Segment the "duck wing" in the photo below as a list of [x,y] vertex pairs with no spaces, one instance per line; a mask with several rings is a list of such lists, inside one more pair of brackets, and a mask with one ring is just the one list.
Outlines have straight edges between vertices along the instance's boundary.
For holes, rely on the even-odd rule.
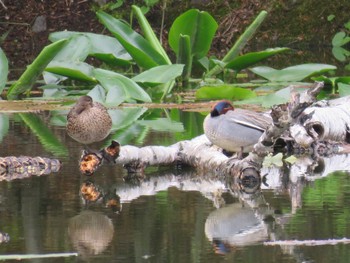
[[259,130],[263,132],[270,126],[271,126],[273,122],[271,117],[263,113],[256,112],[242,109],[235,109],[234,111],[230,111],[225,114],[228,118],[227,117],[228,121],[232,122],[254,129]]

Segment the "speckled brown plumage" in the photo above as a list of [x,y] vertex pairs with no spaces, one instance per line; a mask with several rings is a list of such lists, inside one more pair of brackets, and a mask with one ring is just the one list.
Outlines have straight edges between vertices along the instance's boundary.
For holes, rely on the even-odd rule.
[[68,135],[77,141],[84,144],[89,144],[95,142],[101,141],[109,135],[110,130],[112,126],[112,121],[110,116],[106,108],[101,104],[97,102],[93,102],[92,98],[89,96],[82,96],[73,107],[70,111],[67,116],[67,124],[66,128]]

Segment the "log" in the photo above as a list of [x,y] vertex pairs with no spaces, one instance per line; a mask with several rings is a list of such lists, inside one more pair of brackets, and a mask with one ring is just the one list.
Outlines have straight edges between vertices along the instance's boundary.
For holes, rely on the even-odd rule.
[[[313,134],[312,141],[301,144],[317,150],[312,152],[331,154],[350,152],[350,147],[345,144],[349,138],[349,128],[346,122],[350,123],[350,108],[347,107],[349,98],[327,101],[316,102],[316,97],[323,86],[323,82],[317,82],[304,93],[292,92],[292,100],[287,104],[274,106],[270,112],[274,123],[261,137],[251,153],[245,158],[241,160],[235,157],[230,158],[223,154],[221,149],[211,144],[204,134],[190,140],[181,141],[169,146],[153,146],[137,147],[129,145],[121,146],[115,141],[108,147],[97,152],[89,152],[82,155],[80,169],[83,174],[92,175],[101,164],[105,161],[123,165],[129,172],[143,174],[146,166],[173,165],[187,165],[193,167],[202,172],[212,172],[220,176],[227,177],[233,180],[233,184],[240,184],[260,180],[260,172],[263,160],[267,155],[274,152],[274,144],[279,138],[290,140],[297,146],[301,139],[296,135],[305,130],[309,137]],[[315,121],[322,123],[325,131],[317,136],[307,127],[312,127],[315,131]],[[328,112],[339,115],[341,119],[341,124],[336,126],[330,121],[333,117],[323,117]],[[331,139],[324,142],[319,139]],[[335,126],[327,128],[326,126]]]

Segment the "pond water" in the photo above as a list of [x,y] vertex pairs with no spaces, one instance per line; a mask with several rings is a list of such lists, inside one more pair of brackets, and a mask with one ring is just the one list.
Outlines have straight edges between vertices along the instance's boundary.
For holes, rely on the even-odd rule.
[[[39,156],[59,159],[62,163],[61,170],[39,175],[23,174],[21,180],[18,174],[10,174],[2,172],[0,184],[0,228],[1,236],[0,255],[25,254],[42,254],[77,252],[79,256],[26,260],[32,262],[347,262],[350,255],[349,244],[327,244],[318,246],[298,245],[269,245],[266,241],[287,240],[321,240],[350,238],[350,179],[349,175],[350,157],[342,156],[323,158],[316,161],[306,158],[290,166],[266,168],[263,172],[266,176],[263,185],[228,186],[224,181],[186,169],[180,170],[172,167],[146,169],[146,178],[140,181],[125,180],[126,170],[116,165],[104,165],[90,178],[79,173],[78,163],[83,146],[71,139],[64,131],[64,112],[46,112],[39,114],[1,114],[1,141],[0,156]],[[139,120],[115,132],[106,140],[107,144],[113,137],[124,144],[141,145],[169,145],[183,139],[189,139],[203,132],[201,126],[204,116],[200,113],[160,110],[142,111],[144,120]],[[108,206],[105,201],[85,203],[80,194],[80,188],[89,179],[103,192],[120,198],[120,206]],[[127,110],[112,113],[113,116],[124,114],[131,121],[131,113]],[[92,145],[98,148],[102,145]]]

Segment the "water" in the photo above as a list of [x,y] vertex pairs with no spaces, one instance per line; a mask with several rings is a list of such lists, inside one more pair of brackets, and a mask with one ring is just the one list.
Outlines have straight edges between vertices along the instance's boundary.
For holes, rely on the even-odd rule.
[[[41,156],[61,159],[62,166],[59,172],[7,181],[1,176],[0,187],[0,232],[9,236],[9,241],[0,243],[0,255],[23,254],[40,254],[78,252],[79,256],[75,257],[23,260],[30,262],[347,262],[350,255],[349,244],[313,246],[267,246],[264,241],[287,240],[321,240],[350,238],[350,197],[349,156],[303,161],[314,162],[303,177],[299,175],[305,172],[300,162],[291,167],[265,169],[266,185],[262,185],[260,190],[249,194],[237,188],[228,189],[224,181],[189,170],[178,170],[173,167],[151,168],[146,171],[146,178],[141,182],[124,180],[127,171],[117,165],[103,165],[92,178],[81,175],[78,168],[78,161],[83,147],[66,135],[62,119],[65,112],[46,112],[38,119],[33,115],[10,114],[1,116],[1,133],[2,137],[0,156]],[[201,124],[205,115],[198,113],[155,110],[146,113],[147,119],[133,124],[115,132],[110,138],[118,139],[123,144],[130,144],[139,146],[152,144],[171,145],[179,140],[192,138],[202,132]],[[80,194],[80,186],[89,179],[106,193],[115,193],[120,197],[121,207],[119,212],[102,202],[85,204]],[[49,127],[45,132],[42,126]]]

